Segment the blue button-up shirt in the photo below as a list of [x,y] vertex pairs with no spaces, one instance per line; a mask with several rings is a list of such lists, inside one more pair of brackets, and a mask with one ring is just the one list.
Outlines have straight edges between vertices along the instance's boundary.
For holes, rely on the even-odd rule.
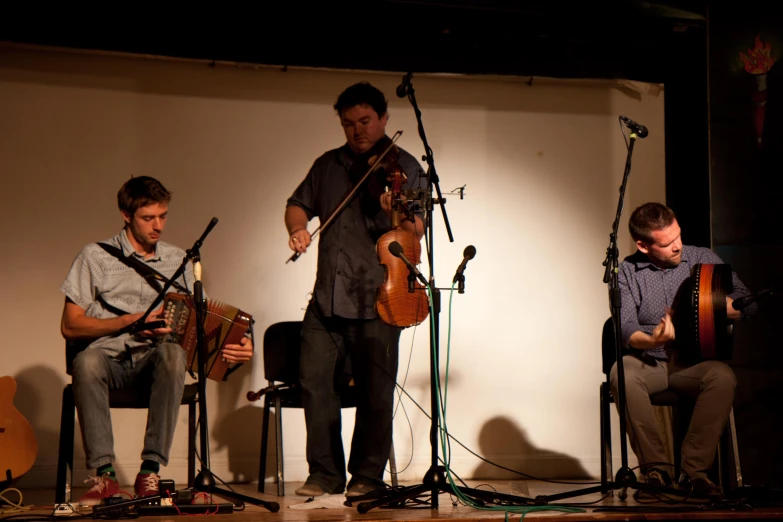
[[[158,294],[137,271],[126,265],[95,243],[85,245],[74,261],[60,290],[76,304],[85,310],[85,316],[103,319],[117,317],[122,311],[129,314],[146,312]],[[154,255],[147,259],[137,253],[128,240],[125,228],[113,237],[103,242],[120,248],[125,256],[133,256],[170,279],[180,266],[186,254],[184,250],[162,241],[156,243]],[[129,348],[135,360],[143,355],[146,348],[153,345],[155,340],[136,335],[126,333],[119,335],[108,335],[91,342],[89,348],[99,348],[113,356],[119,356]],[[180,276],[177,281],[191,291],[195,282],[191,262],[187,263],[184,276]],[[174,287],[166,291],[177,292]]]
[[[377,317],[374,307],[377,288],[384,283],[385,273],[376,252],[376,243],[383,234],[391,229],[390,219],[377,202],[368,200],[359,189],[352,200],[321,233],[318,243],[318,266],[313,296],[326,316],[336,315],[341,317],[355,319],[368,319]],[[305,178],[287,201],[287,205],[297,205],[305,211],[309,219],[316,217],[323,221],[329,217],[354,186],[350,173],[355,158],[348,145],[329,151],[317,158]],[[426,177],[420,165],[411,154],[399,148],[398,163],[407,176],[403,189],[426,188]],[[416,204],[415,213],[421,217],[422,210]],[[371,183],[369,178],[364,185]]]
[[[697,264],[724,264],[720,257],[711,250],[703,247],[683,245],[681,263],[675,268],[660,268],[653,264],[646,255],[639,251],[625,258],[619,267],[618,284],[621,291],[621,322],[623,346],[628,347],[629,339],[634,332],[641,331],[650,334],[663,317],[667,309],[671,307],[678,290],[684,281],[690,277],[693,266]],[[738,277],[736,272],[732,271],[733,291],[728,297],[736,299],[751,293]],[[647,355],[660,359],[668,359],[664,345],[644,351]],[[742,310],[743,317],[754,314],[758,306],[754,303]]]

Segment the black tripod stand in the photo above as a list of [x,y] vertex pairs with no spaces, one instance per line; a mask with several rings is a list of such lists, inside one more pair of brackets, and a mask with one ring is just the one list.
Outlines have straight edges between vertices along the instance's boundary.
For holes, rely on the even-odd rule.
[[248,503],[264,507],[272,512],[277,512],[279,508],[279,503],[266,501],[217,487],[212,473],[210,469],[209,452],[208,422],[206,396],[206,385],[207,373],[206,369],[207,355],[204,327],[207,311],[206,301],[203,296],[203,289],[200,274],[200,246],[207,235],[217,222],[217,218],[213,218],[201,237],[187,253],[182,266],[183,270],[188,259],[192,259],[195,265],[194,270],[195,279],[194,288],[194,306],[196,313],[198,362],[197,367],[198,375],[199,424],[201,460],[202,468],[194,480],[194,489],[208,494],[215,494],[221,497]]
[[[434,277],[434,241],[432,212],[434,203],[440,204],[450,241],[454,242],[445,209],[445,201],[442,196],[431,150],[428,144],[411,82],[411,73],[408,73],[396,91],[399,97],[408,97],[414,108],[418,123],[418,129],[426,151],[428,190],[427,202],[428,256],[430,271],[429,286],[432,299],[430,318],[431,329],[430,334],[431,402],[432,421],[430,434],[431,452],[431,465],[425,475],[421,484],[389,491],[374,492],[351,500],[360,502],[357,507],[358,512],[363,514],[374,508],[383,506],[398,507],[404,505],[405,501],[429,494],[431,509],[438,509],[438,496],[442,491],[459,497],[471,497],[477,503],[504,501],[517,504],[527,499],[459,486],[454,486],[447,480],[445,467],[439,464],[438,453],[438,438],[440,433],[439,372],[439,317],[441,305],[440,289],[435,286]],[[464,271],[467,261],[475,255],[475,248],[470,246],[465,249],[465,258],[457,271],[453,282],[459,283],[460,293],[464,293]],[[432,199],[433,186],[438,196],[436,200]],[[416,269],[409,267],[411,271]]]
[[605,267],[603,282],[609,284],[608,292],[614,329],[615,352],[619,385],[617,401],[620,421],[621,466],[616,475],[615,480],[602,485],[552,495],[536,497],[536,502],[541,503],[584,495],[601,491],[621,489],[620,499],[625,500],[627,488],[642,489],[653,489],[658,492],[682,493],[673,488],[654,487],[638,482],[635,473],[629,468],[626,438],[626,403],[621,324],[621,295],[618,282],[619,260],[619,251],[617,247],[617,236],[627,183],[631,168],[631,160],[635,142],[638,136],[644,138],[647,134],[647,129],[621,116],[620,119],[626,123],[631,129],[623,180],[620,189],[618,204],[607,251],[607,257],[603,263]]

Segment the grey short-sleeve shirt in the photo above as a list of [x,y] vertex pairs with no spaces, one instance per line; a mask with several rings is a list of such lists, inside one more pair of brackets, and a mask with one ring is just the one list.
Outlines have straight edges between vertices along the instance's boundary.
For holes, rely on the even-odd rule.
[[[126,265],[95,243],[85,245],[74,260],[60,290],[77,305],[85,310],[86,316],[102,319],[117,317],[123,312],[129,314],[146,312],[158,294],[146,280],[134,269]],[[153,257],[146,259],[134,251],[123,228],[118,234],[103,242],[121,249],[126,256],[134,256],[170,279],[180,266],[186,254],[184,250],[162,241],[158,242]],[[147,347],[154,346],[155,340],[125,333],[100,337],[89,344],[89,348],[99,348],[111,355],[119,356],[129,348],[135,359],[143,355]],[[191,291],[194,283],[192,263],[188,262],[184,275],[179,277],[177,281]],[[172,286],[168,292],[177,292]]]

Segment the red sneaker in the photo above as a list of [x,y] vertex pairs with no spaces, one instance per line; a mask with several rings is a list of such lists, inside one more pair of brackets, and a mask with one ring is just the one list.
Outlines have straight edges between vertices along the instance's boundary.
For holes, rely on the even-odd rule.
[[155,473],[144,474],[138,473],[136,478],[134,488],[135,493],[138,498],[150,496],[155,496],[159,494],[159,485],[160,477]]
[[100,504],[104,499],[119,493],[120,489],[117,480],[107,473],[99,477],[90,477],[84,482],[94,481],[94,485],[78,500],[78,505],[93,506]]

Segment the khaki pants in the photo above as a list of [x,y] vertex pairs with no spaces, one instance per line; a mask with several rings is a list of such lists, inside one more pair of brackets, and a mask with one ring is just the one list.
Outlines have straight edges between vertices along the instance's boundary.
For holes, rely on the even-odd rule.
[[[664,443],[659,433],[654,407],[650,401],[650,395],[667,390],[696,399],[693,414],[682,445],[681,471],[693,479],[705,477],[712,466],[721,434],[726,424],[733,404],[736,378],[730,367],[721,361],[706,361],[687,367],[678,366],[675,362],[658,361],[654,364],[649,364],[636,357],[626,355],[623,359],[625,379],[627,431],[632,448],[638,459],[643,473],[653,466],[673,471],[662,463],[670,463]],[[619,409],[617,367],[615,363],[610,373],[610,385],[616,404]]]

